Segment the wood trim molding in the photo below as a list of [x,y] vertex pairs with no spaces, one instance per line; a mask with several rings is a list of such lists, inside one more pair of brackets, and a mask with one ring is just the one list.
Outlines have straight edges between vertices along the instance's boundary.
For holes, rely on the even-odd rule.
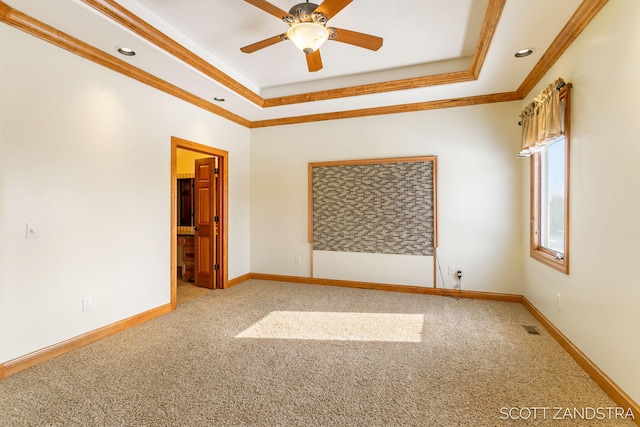
[[4,376],[8,376],[76,349],[87,345],[125,330],[172,311],[171,304],[166,304],[150,310],[75,337],[50,346],[4,363],[3,369],[0,369],[0,379]]
[[[312,267],[313,259],[313,171],[314,163],[308,163],[307,170],[307,226],[308,230],[307,235],[307,243],[309,243],[311,248],[310,257],[310,264]],[[313,271],[311,267],[311,277],[313,277]]]
[[[341,119],[421,111],[498,102],[505,102],[524,99],[532,89],[605,4],[609,0],[585,0],[531,72],[516,91],[459,98],[318,114],[254,121],[250,121],[150,74],[26,15],[12,8],[0,0],[0,21],[106,67],[192,104],[212,113],[248,128],[256,128]],[[470,70],[432,76],[302,94],[264,100],[159,31],[116,3],[112,0],[81,0],[86,4],[105,14],[180,59],[187,62],[200,71],[260,106],[266,107],[360,95],[381,92],[473,80],[477,77],[487,52],[506,0],[490,0],[481,34]]]
[[[497,301],[521,303],[560,345],[590,376],[614,402],[624,408],[631,408],[634,414],[640,414],[640,406],[595,364],[552,323],[524,296],[515,294],[492,293],[475,291],[460,291],[438,288],[427,288],[411,286],[381,284],[351,281],[268,274],[250,273],[251,279],[294,283],[344,287],[399,292],[490,300]],[[634,421],[640,426],[640,416]]]
[[478,77],[505,5],[507,0],[490,0],[473,57],[470,70],[425,76],[414,78],[383,82],[315,92],[265,99],[263,107],[269,107],[347,97],[417,88],[437,85],[457,83],[476,80]]
[[[255,273],[248,273],[229,280],[230,286],[238,284],[250,279],[331,286],[423,294],[469,298],[520,303],[536,318],[549,333],[590,376],[614,402],[624,408],[631,408],[634,414],[640,414],[640,406],[595,364],[539,311],[527,298],[521,295],[472,291],[457,291],[439,288],[425,288],[412,286],[392,285],[350,281]],[[170,303],[114,323],[12,360],[0,365],[0,379],[41,363],[73,350],[92,343],[130,328],[167,313],[173,310]],[[640,418],[635,422],[640,426]]]
[[[176,203],[177,197],[176,178],[177,174],[176,167],[177,149],[183,149],[197,152],[212,156],[217,156],[221,162],[219,166],[222,176],[220,227],[222,230],[222,252],[220,262],[221,280],[221,289],[225,289],[229,286],[228,271],[228,245],[229,239],[228,230],[229,208],[228,201],[229,197],[228,190],[229,154],[227,151],[190,141],[173,136],[171,140],[171,223],[170,231],[171,233],[171,271],[175,271],[177,267],[175,261],[177,257],[177,208]],[[175,274],[171,274],[171,304],[174,309],[177,308],[177,279]]]
[[501,93],[443,100],[429,101],[417,103],[387,106],[355,110],[290,117],[251,122],[249,128],[256,128],[296,124],[332,120],[372,116],[413,112],[447,108],[513,101],[523,99],[515,92],[508,92],[506,93]]
[[0,1],[0,21],[6,21],[7,18],[12,9],[10,6],[5,3]]
[[385,284],[343,280],[315,278],[257,273],[250,273],[250,278],[258,280],[278,281],[292,283],[320,285],[374,290],[430,295],[491,300],[507,302],[521,302],[522,296],[514,294],[493,293],[477,291],[457,291],[449,289],[426,287],[410,286],[395,284]]
[[115,21],[194,68],[257,105],[264,108],[300,103],[377,93],[468,81],[477,79],[501,15],[506,0],[490,0],[474,54],[470,70],[362,85],[330,90],[305,93],[287,96],[264,99],[236,81],[131,12],[117,3],[113,0],[81,0],[86,4]]
[[321,91],[265,99],[263,107],[267,108],[286,105],[317,101],[321,101],[340,98],[395,91],[409,89],[470,81],[475,79],[472,73],[467,70],[455,72],[391,81],[361,85]]
[[506,0],[492,0],[489,4],[485,16],[470,68],[470,72],[475,80],[478,78],[495,32],[506,3]]
[[262,107],[263,99],[258,95],[241,84],[206,61],[131,12],[112,0],[82,0],[82,2],[93,8],[137,34],[148,41],[164,50],[178,59],[191,66],[205,75],[221,84],[257,105]]
[[517,92],[521,99],[524,99],[544,76],[560,57],[604,6],[607,4],[608,0],[584,0],[573,15],[536,64],[532,70],[519,87]]
[[381,158],[378,158],[334,161],[320,162],[313,162],[309,163],[309,168],[317,167],[357,165],[386,164],[389,163],[398,163],[421,162],[426,162],[428,161],[435,162],[438,156],[416,156],[414,157]]
[[229,156],[227,151],[226,153],[222,158],[221,171],[222,169],[222,186],[221,190],[222,194],[220,207],[221,211],[220,219],[222,223],[221,227],[223,231],[222,242],[223,253],[221,258],[222,278],[222,289],[226,289],[228,286],[228,277],[229,237],[229,192],[228,188],[229,180]]
[[[640,412],[640,406],[594,363],[531,303],[526,297],[522,297],[522,303],[527,310],[541,323],[548,332],[563,348],[585,371],[614,402],[625,409],[630,408],[637,417]],[[640,416],[635,421],[640,426]]]
[[172,139],[171,143],[170,186],[170,255],[170,269],[171,273],[170,284],[170,303],[172,310],[177,309],[177,276],[176,272],[178,268],[177,257],[178,259],[178,243],[177,232],[178,228],[177,224],[178,210],[177,195],[178,197],[177,172],[177,142]]
[[0,1],[0,21],[11,26],[98,64],[157,89],[210,112],[246,127],[251,123],[247,120],[182,89],[126,62],[104,52],[96,48],[10,7]]
[[433,186],[434,190],[433,201],[433,215],[434,238],[433,242],[434,248],[434,267],[433,272],[434,276],[433,283],[434,289],[437,285],[436,261],[439,238],[439,231],[438,196],[439,192],[438,181],[438,176],[439,172],[438,165],[438,156],[433,156]]
[[250,273],[245,274],[229,280],[227,288],[240,284],[248,280],[250,280]]

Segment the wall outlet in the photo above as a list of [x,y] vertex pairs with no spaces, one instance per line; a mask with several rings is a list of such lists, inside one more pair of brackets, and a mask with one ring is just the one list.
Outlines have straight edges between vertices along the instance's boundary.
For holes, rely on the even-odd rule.
[[92,297],[88,296],[90,297],[83,297],[82,300],[82,311],[85,312],[92,311]]
[[457,265],[455,266],[455,270],[454,274],[457,274],[457,272],[461,272],[463,271],[463,267],[459,265]]
[[301,263],[301,256],[296,256],[295,259],[295,264],[297,265],[301,265],[302,261]]

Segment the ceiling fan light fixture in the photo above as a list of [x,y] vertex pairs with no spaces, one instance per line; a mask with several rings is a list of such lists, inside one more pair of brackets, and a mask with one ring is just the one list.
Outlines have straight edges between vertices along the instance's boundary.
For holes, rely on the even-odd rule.
[[296,47],[307,54],[309,54],[317,50],[329,37],[329,31],[322,25],[311,22],[302,22],[291,26],[287,33],[287,38],[293,41]]

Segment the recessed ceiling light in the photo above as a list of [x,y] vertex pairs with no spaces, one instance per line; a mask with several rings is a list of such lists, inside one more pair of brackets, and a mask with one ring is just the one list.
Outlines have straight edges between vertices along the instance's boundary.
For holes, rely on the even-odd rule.
[[516,52],[514,56],[517,58],[520,58],[525,57],[531,55],[534,51],[536,49],[530,48],[525,48],[527,49],[522,49]]
[[137,54],[132,49],[125,47],[116,47],[116,51],[121,54],[125,56],[134,56]]
[[213,100],[217,102],[225,102],[225,98],[219,97],[214,97]]

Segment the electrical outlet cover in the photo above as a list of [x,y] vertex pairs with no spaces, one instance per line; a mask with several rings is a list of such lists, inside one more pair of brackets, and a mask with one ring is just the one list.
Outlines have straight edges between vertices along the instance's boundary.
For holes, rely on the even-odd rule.
[[39,227],[38,223],[27,223],[26,226],[26,238],[29,239],[35,239],[39,238]]

